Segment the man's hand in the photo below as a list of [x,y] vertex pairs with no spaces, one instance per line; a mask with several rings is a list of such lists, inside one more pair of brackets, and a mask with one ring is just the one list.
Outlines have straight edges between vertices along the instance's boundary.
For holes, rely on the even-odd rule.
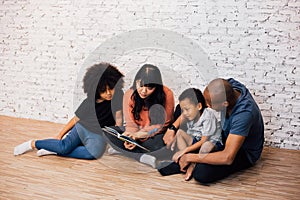
[[184,154],[184,155],[180,157],[179,161],[180,169],[182,172],[186,172],[188,165],[189,167],[190,162],[188,162],[188,158],[189,154]]
[[182,150],[177,152],[173,155],[172,160],[177,163],[178,163],[179,159],[185,154],[186,154],[186,150]]

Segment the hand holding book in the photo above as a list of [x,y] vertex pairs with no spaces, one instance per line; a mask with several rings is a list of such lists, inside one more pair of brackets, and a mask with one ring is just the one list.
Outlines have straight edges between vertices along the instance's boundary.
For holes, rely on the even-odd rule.
[[124,134],[118,132],[116,129],[109,127],[103,127],[102,130],[114,136],[123,141],[124,141],[124,145],[127,149],[131,150],[137,146],[140,148],[144,149],[145,151],[149,151],[149,150],[141,145],[135,140],[137,138],[130,133],[126,132],[122,133]]
[[[125,148],[131,150],[135,148],[136,146],[136,144],[131,142],[125,141],[124,144]],[[128,132],[124,132],[122,135],[134,140],[135,142],[136,138],[133,134],[132,134]]]

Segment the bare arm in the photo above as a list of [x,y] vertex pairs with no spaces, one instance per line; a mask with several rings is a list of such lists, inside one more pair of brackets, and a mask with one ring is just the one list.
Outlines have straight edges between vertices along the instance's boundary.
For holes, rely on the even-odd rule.
[[70,120],[69,121],[60,132],[55,138],[57,139],[61,139],[64,135],[70,131],[79,120],[80,119],[76,116],[75,116]]
[[[164,135],[163,138],[164,143],[166,144],[167,148],[171,148],[170,147],[174,140],[175,136],[175,131],[173,130],[167,129],[167,130]],[[182,121],[182,115],[180,115],[173,124],[177,129],[179,128],[180,124]]]
[[120,111],[117,111],[115,116],[116,126],[122,126],[123,124],[123,114],[122,110],[118,110]]
[[223,151],[214,152],[205,154],[187,154],[183,155],[179,161],[180,166],[182,170],[190,163],[192,162],[197,163],[204,163],[216,165],[231,165],[234,160],[236,155],[243,143],[246,137],[242,136],[233,134],[229,134],[229,135],[226,141],[225,148]]
[[199,141],[192,145],[187,147],[185,150],[185,153],[193,152],[197,150],[199,150],[203,143],[207,141],[208,140],[208,136],[202,136],[200,141]]
[[166,131],[169,126],[173,120],[174,111],[174,107],[175,105],[173,92],[169,89],[166,89],[166,87],[164,87],[164,91],[166,96],[165,109],[166,117],[165,122],[164,124],[161,132],[162,132]]
[[133,119],[132,113],[131,112],[131,108],[133,104],[133,101],[131,100],[131,96],[133,92],[132,89],[130,89],[126,91],[123,98],[123,113],[126,124],[126,131],[129,132],[137,132],[139,129],[138,125],[137,125]]
[[185,154],[190,153],[188,152],[193,152],[197,150],[199,150],[203,143],[207,141],[208,140],[208,136],[203,136],[202,135],[201,140],[190,146],[189,146],[182,150],[177,152],[174,154],[172,159],[176,162],[178,162],[179,159]]
[[153,133],[151,136],[153,136],[160,133],[165,133],[173,120],[174,110],[174,96],[172,91],[166,87],[164,85],[164,92],[166,96],[166,100],[164,108],[166,116],[165,115],[165,120],[164,124],[155,124],[143,127],[140,131],[144,131],[148,132],[153,130],[156,128],[160,129],[159,130]]

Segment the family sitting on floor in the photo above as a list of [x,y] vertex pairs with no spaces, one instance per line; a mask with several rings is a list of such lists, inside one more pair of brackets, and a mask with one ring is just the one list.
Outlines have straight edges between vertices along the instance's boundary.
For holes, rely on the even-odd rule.
[[[13,155],[20,155],[37,148],[37,155],[41,156],[54,154],[60,156],[82,159],[101,159],[109,143],[108,154],[119,153],[156,168],[163,176],[180,173],[185,173],[185,180],[194,179],[203,184],[217,181],[233,173],[253,166],[260,157],[263,149],[264,139],[264,125],[262,116],[259,108],[249,91],[243,84],[234,79],[227,79],[218,78],[211,81],[202,92],[196,88],[188,88],[179,95],[179,104],[175,107],[173,91],[163,84],[161,72],[158,67],[150,64],[143,65],[136,74],[132,85],[128,91],[123,92],[124,76],[117,68],[108,63],[99,63],[88,68],[83,80],[83,89],[87,96],[75,112],[75,116],[69,121],[57,136],[52,139],[36,140],[27,141],[15,147]],[[107,126],[121,132],[124,137],[137,141],[138,146],[129,140],[123,141],[104,130]]]

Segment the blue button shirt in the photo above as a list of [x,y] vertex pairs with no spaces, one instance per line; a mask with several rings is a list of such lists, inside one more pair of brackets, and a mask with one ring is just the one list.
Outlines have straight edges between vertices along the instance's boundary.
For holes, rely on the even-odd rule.
[[231,115],[227,119],[225,116],[225,112],[221,113],[222,115],[221,120],[223,132],[223,137],[227,138],[229,134],[233,134],[240,135],[246,137],[246,138],[241,148],[243,148],[247,154],[249,161],[253,164],[259,159],[263,149],[264,139],[264,125],[262,116],[259,108],[249,91],[244,85],[237,81],[231,78],[228,81],[234,89],[238,90],[241,94],[237,101],[237,102],[232,111]]

